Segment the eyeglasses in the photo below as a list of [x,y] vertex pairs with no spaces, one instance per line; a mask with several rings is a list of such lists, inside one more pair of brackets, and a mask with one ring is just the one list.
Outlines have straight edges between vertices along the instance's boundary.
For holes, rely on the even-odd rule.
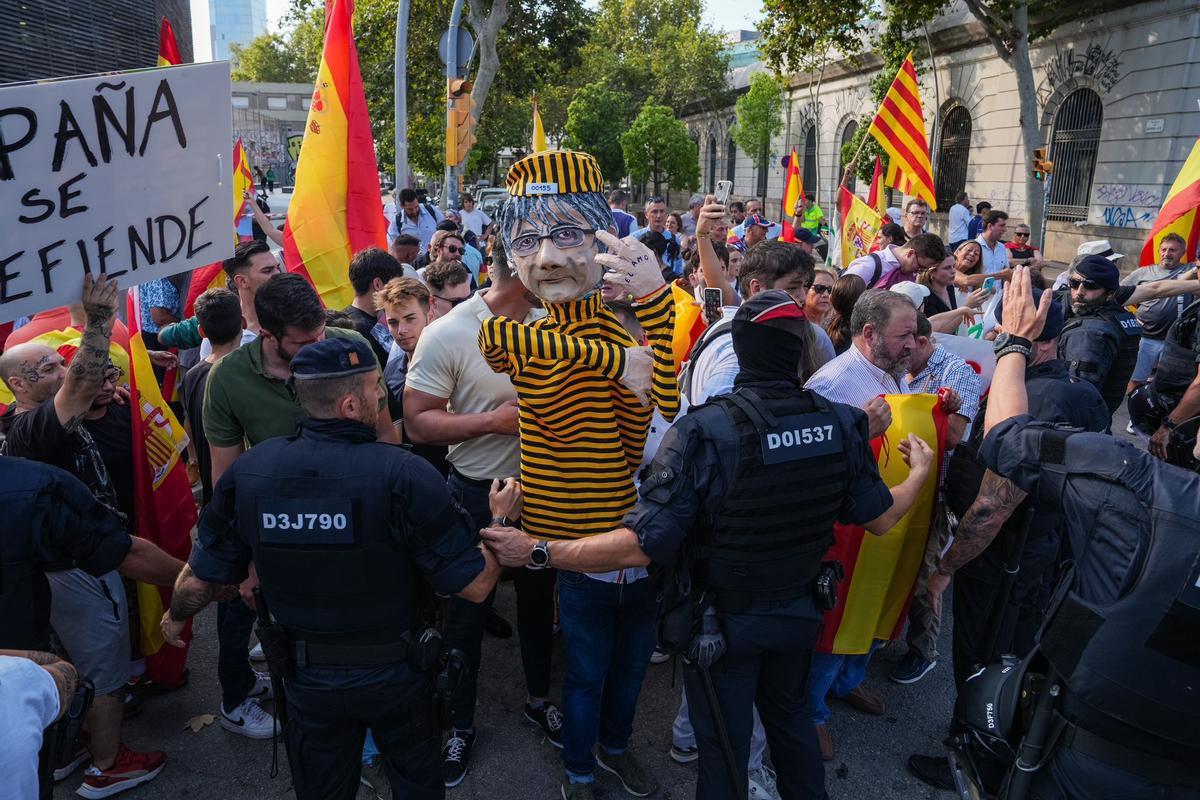
[[1091,280],[1071,278],[1068,281],[1069,289],[1074,290],[1081,287],[1086,290],[1090,291],[1102,288],[1099,284]]
[[105,370],[102,383],[112,382],[115,386],[123,373],[122,369],[116,366],[110,362]]
[[444,244],[443,247],[446,251],[453,255],[457,255],[461,254],[465,251],[463,247],[459,247],[454,245]]
[[809,289],[819,295],[831,294],[833,287],[828,285],[820,284],[814,284]]
[[431,294],[432,297],[449,304],[453,308],[469,299],[470,295],[460,298],[449,298],[434,294]]
[[562,226],[554,229],[544,235],[533,233],[528,233],[511,240],[510,249],[514,254],[523,256],[530,255],[537,251],[542,240],[551,239],[557,248],[568,249],[582,246],[589,232],[577,226]]
[[1028,232],[1024,232],[1018,231],[1014,233],[1014,237],[1021,238],[1028,238],[1031,234]]

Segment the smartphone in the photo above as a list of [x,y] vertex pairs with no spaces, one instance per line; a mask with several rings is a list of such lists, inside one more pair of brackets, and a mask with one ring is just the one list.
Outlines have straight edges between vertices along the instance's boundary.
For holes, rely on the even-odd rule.
[[727,180],[721,180],[716,183],[715,202],[722,205],[727,205],[733,188],[732,182]]
[[718,288],[705,287],[704,294],[703,311],[708,324],[713,324],[722,317],[722,290]]
[[989,293],[994,293],[996,281],[994,277],[987,277],[983,283],[982,288],[985,291]]

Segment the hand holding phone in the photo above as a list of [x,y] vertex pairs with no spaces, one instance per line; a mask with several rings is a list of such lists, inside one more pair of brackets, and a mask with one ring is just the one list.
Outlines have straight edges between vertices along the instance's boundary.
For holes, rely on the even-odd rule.
[[715,196],[715,202],[721,205],[727,205],[732,191],[732,182],[727,180],[722,180],[717,182]]
[[704,298],[703,309],[706,321],[711,325],[718,321],[722,316],[722,290],[718,288],[706,287],[704,290]]

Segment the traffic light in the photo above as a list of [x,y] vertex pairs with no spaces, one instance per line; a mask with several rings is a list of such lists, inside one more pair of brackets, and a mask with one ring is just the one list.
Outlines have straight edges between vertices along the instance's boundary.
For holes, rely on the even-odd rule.
[[1053,173],[1053,162],[1047,159],[1048,151],[1046,147],[1035,148],[1033,156],[1033,165],[1032,172],[1035,179],[1040,181],[1045,179],[1049,175]]
[[446,141],[446,164],[457,165],[464,160],[475,142],[474,132],[476,121],[473,113],[474,105],[471,95],[472,83],[469,79],[448,79],[448,107]]

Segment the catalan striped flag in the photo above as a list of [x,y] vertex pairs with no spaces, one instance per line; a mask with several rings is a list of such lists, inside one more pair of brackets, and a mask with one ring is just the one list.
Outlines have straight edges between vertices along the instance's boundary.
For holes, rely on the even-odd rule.
[[532,146],[532,152],[541,152],[548,149],[547,139],[542,121],[540,116],[536,93],[533,97],[533,123]]
[[1159,260],[1159,248],[1163,237],[1169,233],[1176,233],[1184,239],[1187,245],[1183,263],[1191,262],[1197,258],[1200,241],[1200,140],[1197,141],[1170,189],[1152,227],[1140,256],[1140,265],[1145,266],[1157,264]]
[[[141,307],[139,286],[129,289],[127,306],[130,335],[130,397],[134,475],[136,535],[153,543],[172,556],[186,562],[191,550],[190,532],[197,520],[197,510],[181,455],[189,440],[160,392],[140,331]],[[176,686],[183,674],[187,650],[164,645],[159,624],[171,598],[171,588],[138,583],[141,652],[146,658],[147,674],[155,681],[167,687]],[[184,642],[191,642],[190,622],[183,634]]]
[[352,30],[353,0],[329,0],[324,48],[312,97],[293,194],[284,231],[286,269],[304,275],[317,290],[326,306],[339,309],[350,304],[354,295],[347,274],[352,254],[369,247],[387,248],[387,242],[374,142]]
[[[904,192],[924,199],[932,210],[937,210],[929,148],[915,67],[909,52],[881,104],[868,130],[890,157],[889,168],[897,170],[910,184]],[[900,187],[889,180],[889,185]]]
[[[233,227],[235,244],[238,238],[236,231],[239,224],[245,214],[250,213],[248,203],[243,196],[246,191],[254,192],[254,181],[249,162],[249,158],[240,137],[235,144],[233,154],[233,182],[234,212]],[[197,269],[193,273],[184,307],[184,317],[191,317],[194,313],[194,305],[197,298],[205,291],[212,288],[224,288],[226,284],[226,276],[223,269],[223,262],[216,262]]]
[[160,31],[160,43],[156,66],[160,67],[178,65],[182,63],[173,28],[165,16],[161,18]]
[[[842,565],[846,575],[839,585],[837,607],[825,615],[821,637],[817,645],[818,652],[842,654],[866,654],[876,639],[895,640],[904,627],[908,608],[932,526],[935,507],[938,472],[935,468],[930,473],[910,511],[884,536],[874,536],[861,527],[837,524],[835,528],[836,541],[823,560],[838,560]],[[931,394],[885,395],[893,414],[892,424],[885,433],[870,442],[878,462],[880,475],[889,487],[897,486],[907,477],[909,469],[900,455],[898,445],[910,432],[925,440],[934,451],[935,464],[940,463],[944,451],[947,416],[941,407],[938,396]]]
[[881,158],[877,156],[875,160],[875,164],[873,176],[868,195],[867,205],[875,211],[880,218],[886,217],[886,200],[884,188],[882,163]]

